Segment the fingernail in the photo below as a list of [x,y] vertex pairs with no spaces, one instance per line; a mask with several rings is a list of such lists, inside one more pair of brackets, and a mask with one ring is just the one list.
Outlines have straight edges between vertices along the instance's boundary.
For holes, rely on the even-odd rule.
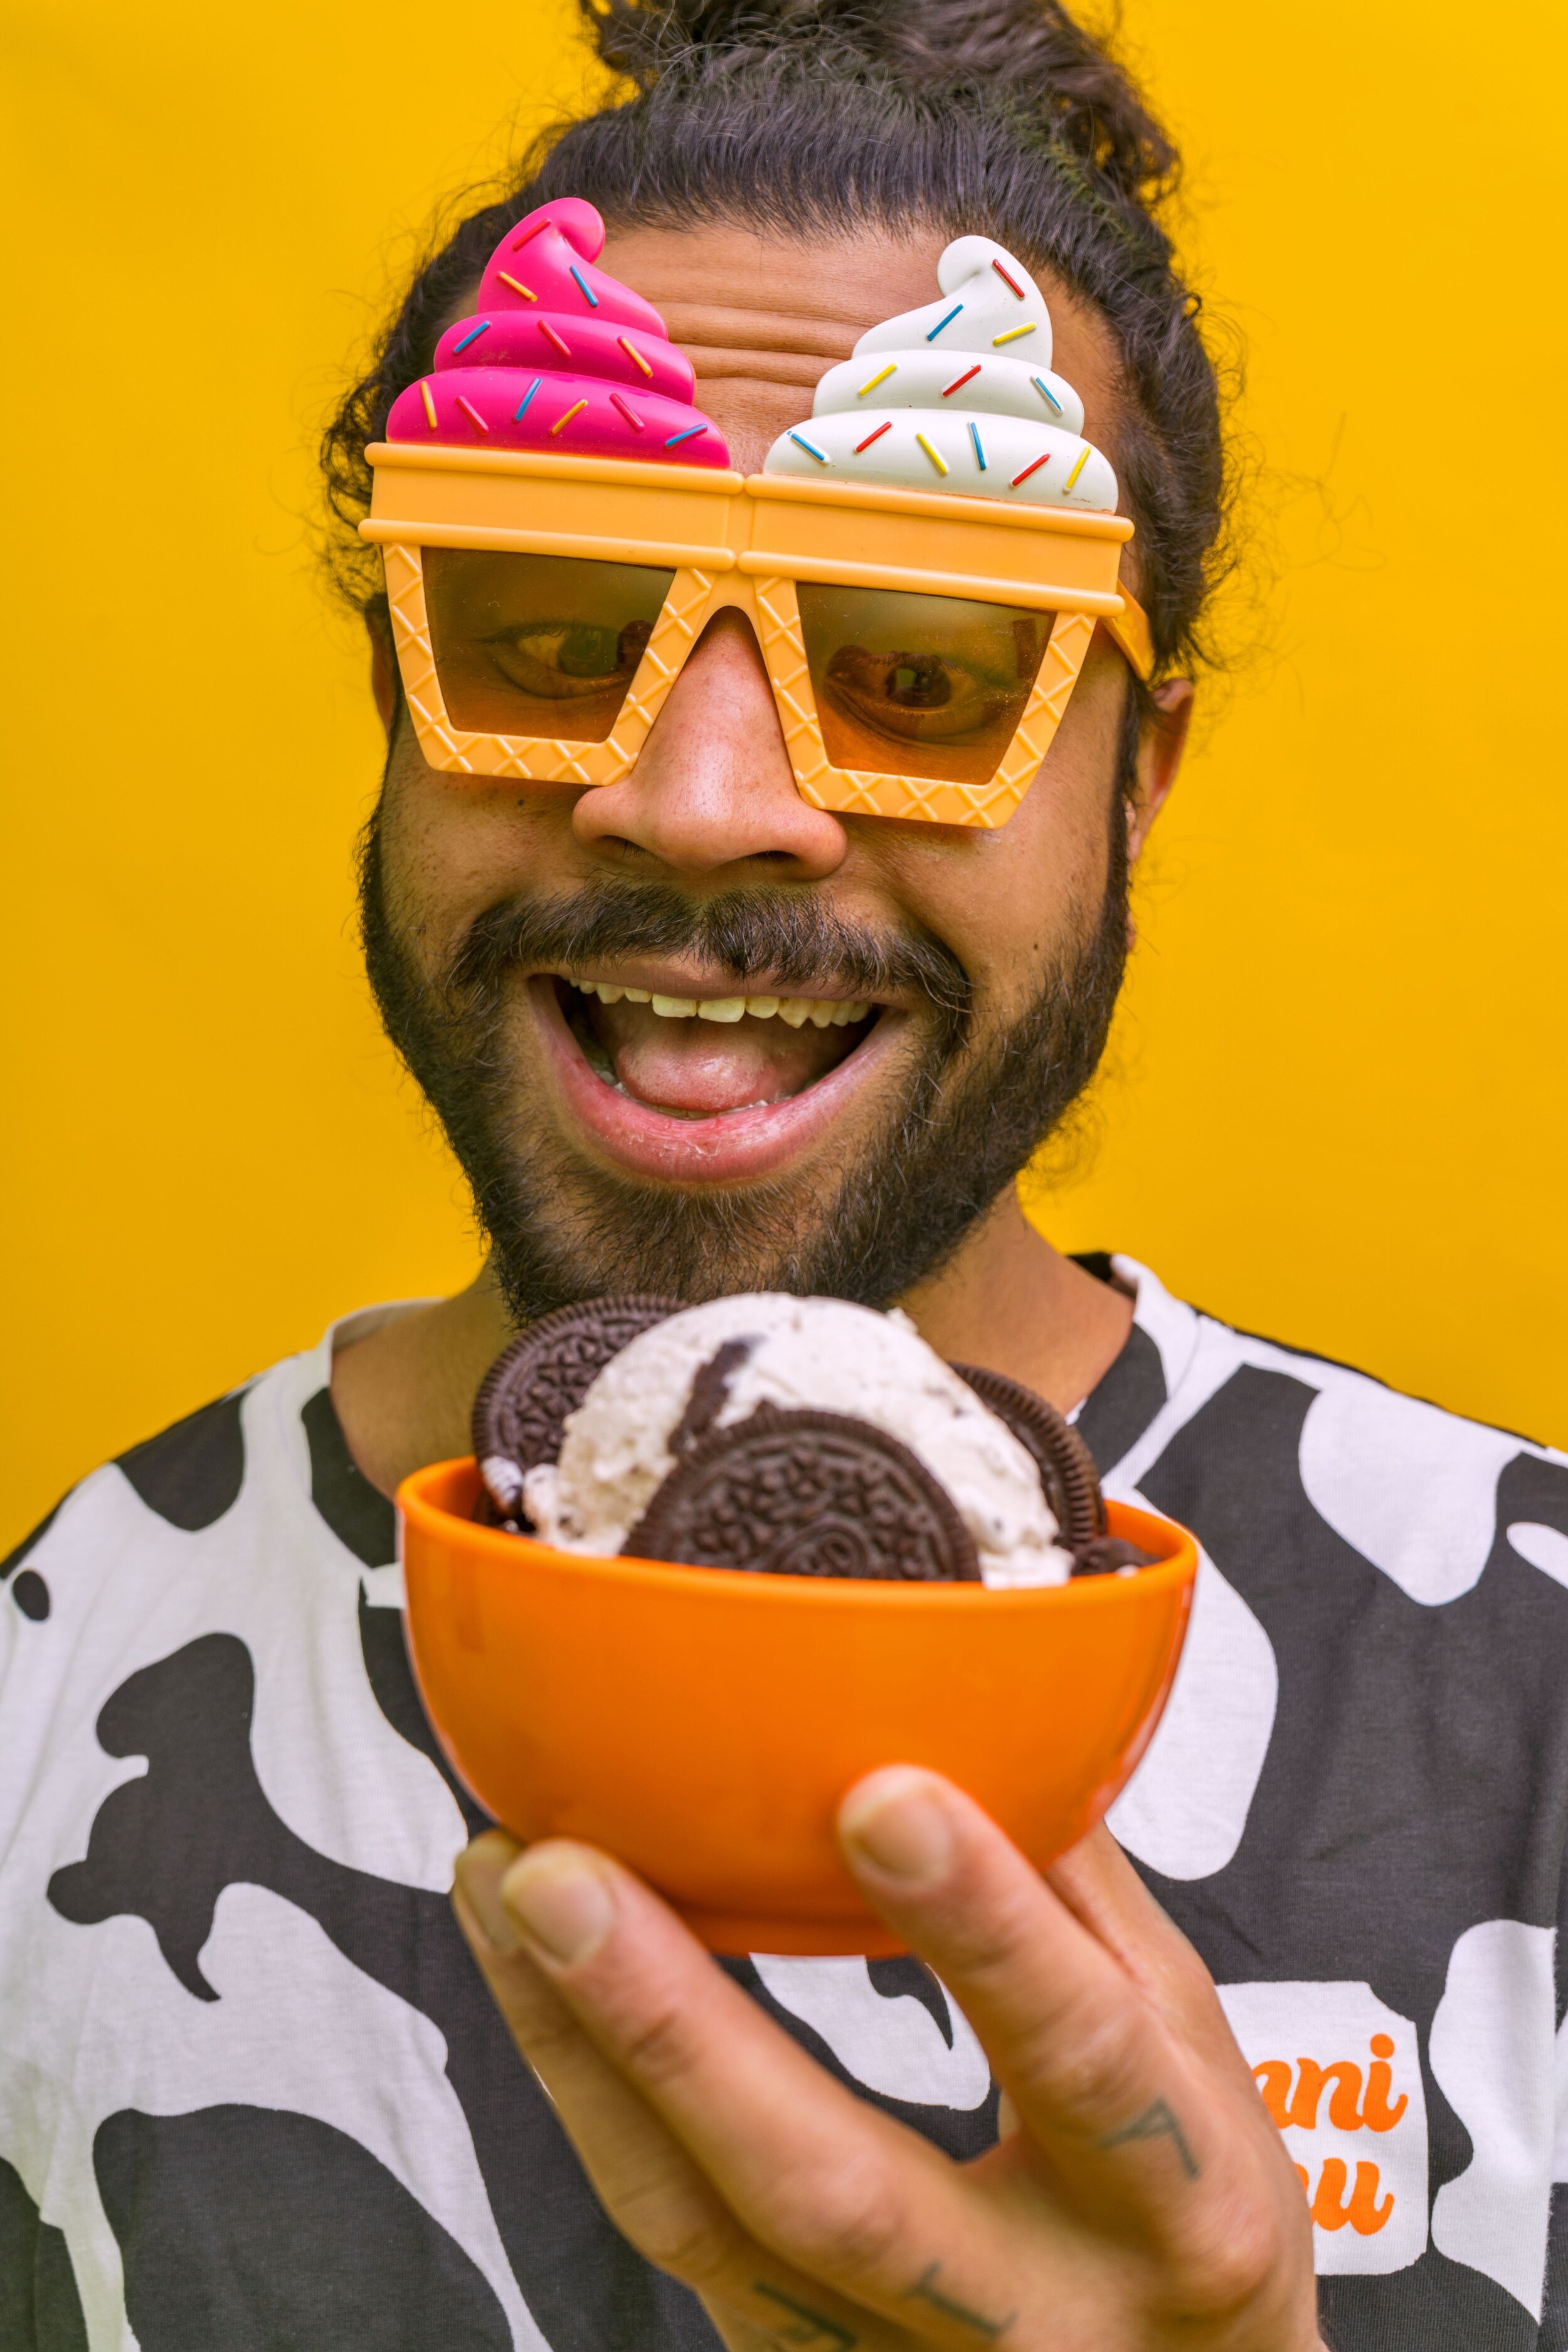
[[506,1874],[501,1889],[508,1910],[530,1938],[559,1963],[578,1963],[589,1958],[605,1940],[614,1919],[613,1895],[601,1872],[590,1859],[569,1846],[548,1845],[525,1852]]
[[852,1858],[863,1858],[880,1874],[912,1886],[938,1882],[947,1872],[952,1856],[952,1830],[945,1808],[927,1775],[912,1768],[893,1768],[875,1775],[852,1790],[840,1808],[838,1827]]
[[474,1917],[488,1942],[501,1955],[515,1952],[520,1938],[506,1908],[500,1892],[502,1877],[516,1850],[509,1841],[504,1844],[488,1834],[458,1856],[454,1874],[464,1903]]

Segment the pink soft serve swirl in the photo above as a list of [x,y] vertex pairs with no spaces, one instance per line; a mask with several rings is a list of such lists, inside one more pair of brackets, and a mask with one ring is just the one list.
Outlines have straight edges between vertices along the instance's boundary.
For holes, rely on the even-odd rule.
[[390,442],[531,450],[724,468],[731,461],[719,428],[693,404],[694,373],[690,362],[670,343],[661,317],[643,298],[593,265],[605,240],[602,217],[586,201],[568,197],[539,207],[506,232],[483,271],[478,310],[440,336],[431,373],[403,391],[391,409],[385,432]]

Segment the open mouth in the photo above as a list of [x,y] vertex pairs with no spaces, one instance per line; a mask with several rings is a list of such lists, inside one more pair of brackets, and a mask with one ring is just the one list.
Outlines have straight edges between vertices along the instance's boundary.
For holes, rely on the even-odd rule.
[[907,1017],[898,1008],[862,998],[791,996],[756,992],[721,996],[678,995],[620,981],[540,972],[529,983],[551,1065],[574,1122],[600,1151],[644,1174],[710,1182],[773,1174],[825,1135],[869,1081]]
[[595,980],[556,982],[557,994],[569,1028],[596,1076],[631,1099],[669,1118],[697,1120],[772,1107],[800,1095],[845,1061],[865,1039],[882,1009],[867,1001],[754,994],[708,998],[679,997]]

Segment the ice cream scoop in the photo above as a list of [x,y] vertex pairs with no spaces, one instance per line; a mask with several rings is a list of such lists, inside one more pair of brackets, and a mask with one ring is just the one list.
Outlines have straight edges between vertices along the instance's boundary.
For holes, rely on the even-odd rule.
[[506,232],[482,273],[478,310],[447,330],[437,345],[433,370],[400,394],[388,416],[386,440],[726,467],[730,454],[719,429],[692,403],[695,380],[690,362],[670,343],[662,318],[644,299],[594,265],[605,244],[605,226],[595,207],[581,199],[564,198],[538,208]]
[[1082,436],[1083,405],[1073,387],[1051,372],[1052,330],[1048,309],[1032,276],[1006,249],[984,236],[966,236],[948,244],[937,265],[938,300],[876,325],[859,338],[851,359],[829,369],[817,384],[811,419],[780,436],[764,460],[767,473],[1108,512],[1115,510],[1118,481],[1107,458]]
[[[626,1551],[703,1564],[784,1568],[786,1572],[974,1577],[998,1586],[1062,1582],[1074,1568],[1029,1445],[924,1343],[908,1319],[836,1300],[764,1294],[726,1298],[666,1315],[609,1354],[562,1423],[559,1459],[497,1465],[499,1365],[475,1433],[491,1496],[517,1497],[537,1533],[559,1548],[605,1557]],[[583,1337],[565,1322],[587,1309],[562,1310],[563,1339],[580,1351]],[[876,1565],[879,1544],[900,1564]]]

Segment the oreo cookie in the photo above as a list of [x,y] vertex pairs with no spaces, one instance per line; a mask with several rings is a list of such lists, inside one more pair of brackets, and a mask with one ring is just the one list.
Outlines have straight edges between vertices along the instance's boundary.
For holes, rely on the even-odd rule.
[[1009,1428],[1031,1454],[1039,1471],[1045,1497],[1057,1521],[1062,1545],[1073,1554],[1073,1578],[1116,1573],[1153,1564],[1153,1558],[1126,1539],[1109,1535],[1103,1499],[1093,1458],[1080,1435],[1048,1402],[1023,1384],[991,1370],[954,1362],[950,1367]]
[[[845,1412],[762,1405],[740,1423],[720,1426],[733,1380],[763,1339],[742,1331],[726,1338],[695,1374],[683,1409],[666,1440],[673,1465],[621,1546],[624,1556],[752,1572],[914,1581],[979,1581],[976,1546],[947,1489],[909,1446],[879,1428]],[[474,1406],[473,1440],[484,1484],[475,1517],[513,1532],[531,1532],[521,1498],[527,1472],[558,1460],[567,1419],[610,1361],[646,1330],[680,1310],[680,1302],[646,1295],[616,1295],[567,1306],[538,1320],[512,1341],[488,1372]],[[1034,1462],[1075,1577],[1123,1573],[1149,1563],[1149,1556],[1109,1532],[1094,1461],[1083,1441],[1051,1404],[1021,1383],[990,1369],[955,1362],[950,1367],[1018,1439]]]
[[605,1366],[641,1332],[679,1310],[680,1302],[649,1295],[616,1295],[565,1306],[531,1324],[498,1358],[482,1382],[475,1401],[472,1422],[473,1446],[497,1525],[526,1526],[521,1506],[522,1479],[527,1470],[558,1459],[565,1421]]
[[1007,1426],[1036,1462],[1047,1502],[1057,1521],[1062,1544],[1076,1555],[1106,1532],[1106,1518],[1094,1461],[1082,1439],[1057,1410],[1036,1392],[1009,1377],[987,1369],[953,1361],[950,1367]]
[[1126,1538],[1106,1535],[1094,1539],[1074,1554],[1073,1578],[1124,1573],[1154,1564],[1154,1556],[1145,1552]]
[[917,1581],[979,1581],[980,1570],[973,1540],[949,1495],[910,1449],[879,1429],[848,1416],[811,1410],[786,1411],[763,1404],[741,1423],[711,1430],[689,1444],[623,1544],[624,1555],[689,1565],[787,1575]]

